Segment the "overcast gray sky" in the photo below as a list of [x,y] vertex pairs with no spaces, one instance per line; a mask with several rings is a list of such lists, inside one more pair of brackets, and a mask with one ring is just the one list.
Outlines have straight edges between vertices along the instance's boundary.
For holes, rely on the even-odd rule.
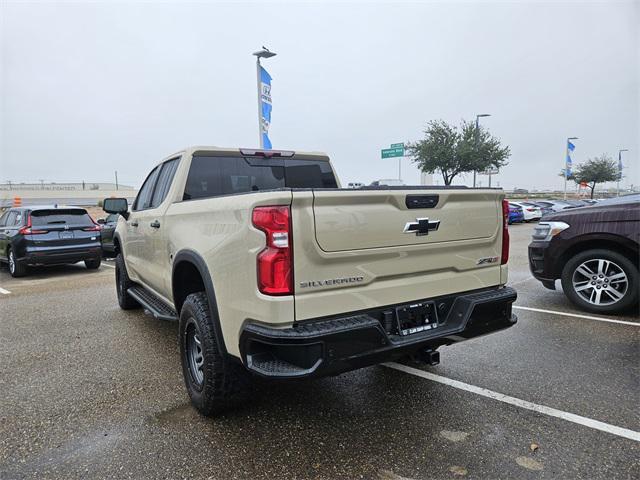
[[[482,123],[512,148],[510,163],[495,180],[506,188],[562,188],[557,172],[562,168],[566,136],[577,136],[574,163],[606,152],[616,159],[619,148],[628,148],[624,184],[640,184],[640,103],[639,2],[507,2],[317,3],[59,2],[0,1],[1,42],[0,181],[111,181],[115,169],[124,183],[139,184],[152,165],[165,156],[187,145],[256,146],[258,139],[254,51],[265,45],[279,54],[264,63],[272,76],[273,117],[270,135],[274,148],[327,151],[343,183],[397,177],[397,160],[380,159],[380,150],[392,143],[419,139],[428,119],[474,119],[476,113],[491,113]],[[418,183],[418,170],[405,159],[402,177],[409,183]]]

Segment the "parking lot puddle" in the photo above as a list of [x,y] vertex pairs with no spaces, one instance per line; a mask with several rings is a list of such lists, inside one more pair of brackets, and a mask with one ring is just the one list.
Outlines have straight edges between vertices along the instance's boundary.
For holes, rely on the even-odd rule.
[[157,422],[161,424],[179,424],[192,419],[197,416],[194,410],[188,402],[184,404],[178,405],[161,411],[155,414],[151,417],[151,421]]
[[80,434],[76,437],[72,437],[65,443],[45,449],[34,457],[21,464],[20,469],[21,473],[27,472],[34,473],[61,465],[70,464],[87,459],[94,459],[113,449],[115,445],[124,438],[124,434],[120,429],[108,428]]

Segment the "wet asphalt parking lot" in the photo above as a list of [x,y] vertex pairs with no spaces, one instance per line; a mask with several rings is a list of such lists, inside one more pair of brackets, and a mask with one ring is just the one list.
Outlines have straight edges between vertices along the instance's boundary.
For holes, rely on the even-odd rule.
[[533,224],[511,226],[510,284],[518,290],[518,324],[509,330],[442,349],[439,367],[392,364],[363,369],[336,377],[285,385],[258,385],[252,401],[217,419],[204,418],[191,408],[183,383],[178,353],[176,324],[156,321],[140,311],[120,311],[115,297],[113,262],[105,262],[97,273],[81,265],[34,270],[28,278],[12,279],[5,268],[0,269],[0,479],[39,478],[367,478],[389,480],[433,478],[640,478],[640,455],[640,320],[637,315],[607,317],[578,311],[559,291],[546,290],[529,274],[526,249]]

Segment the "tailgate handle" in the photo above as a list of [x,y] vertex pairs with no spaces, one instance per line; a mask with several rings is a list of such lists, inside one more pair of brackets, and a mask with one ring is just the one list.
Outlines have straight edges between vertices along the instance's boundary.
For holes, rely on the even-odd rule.
[[405,200],[406,208],[411,209],[434,208],[437,204],[439,200],[439,195],[407,195]]

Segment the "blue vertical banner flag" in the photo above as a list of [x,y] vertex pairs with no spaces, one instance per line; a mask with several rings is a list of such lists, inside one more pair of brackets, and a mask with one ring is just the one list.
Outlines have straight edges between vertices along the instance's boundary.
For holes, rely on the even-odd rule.
[[575,146],[569,139],[567,142],[567,153],[565,169],[566,169],[566,175],[568,176],[572,174],[572,165],[571,152],[575,151]]
[[261,114],[261,132],[263,144],[263,148],[268,149],[272,149],[272,144],[268,136],[271,119],[272,106],[271,91],[271,82],[272,78],[266,70],[260,65],[260,92]]

